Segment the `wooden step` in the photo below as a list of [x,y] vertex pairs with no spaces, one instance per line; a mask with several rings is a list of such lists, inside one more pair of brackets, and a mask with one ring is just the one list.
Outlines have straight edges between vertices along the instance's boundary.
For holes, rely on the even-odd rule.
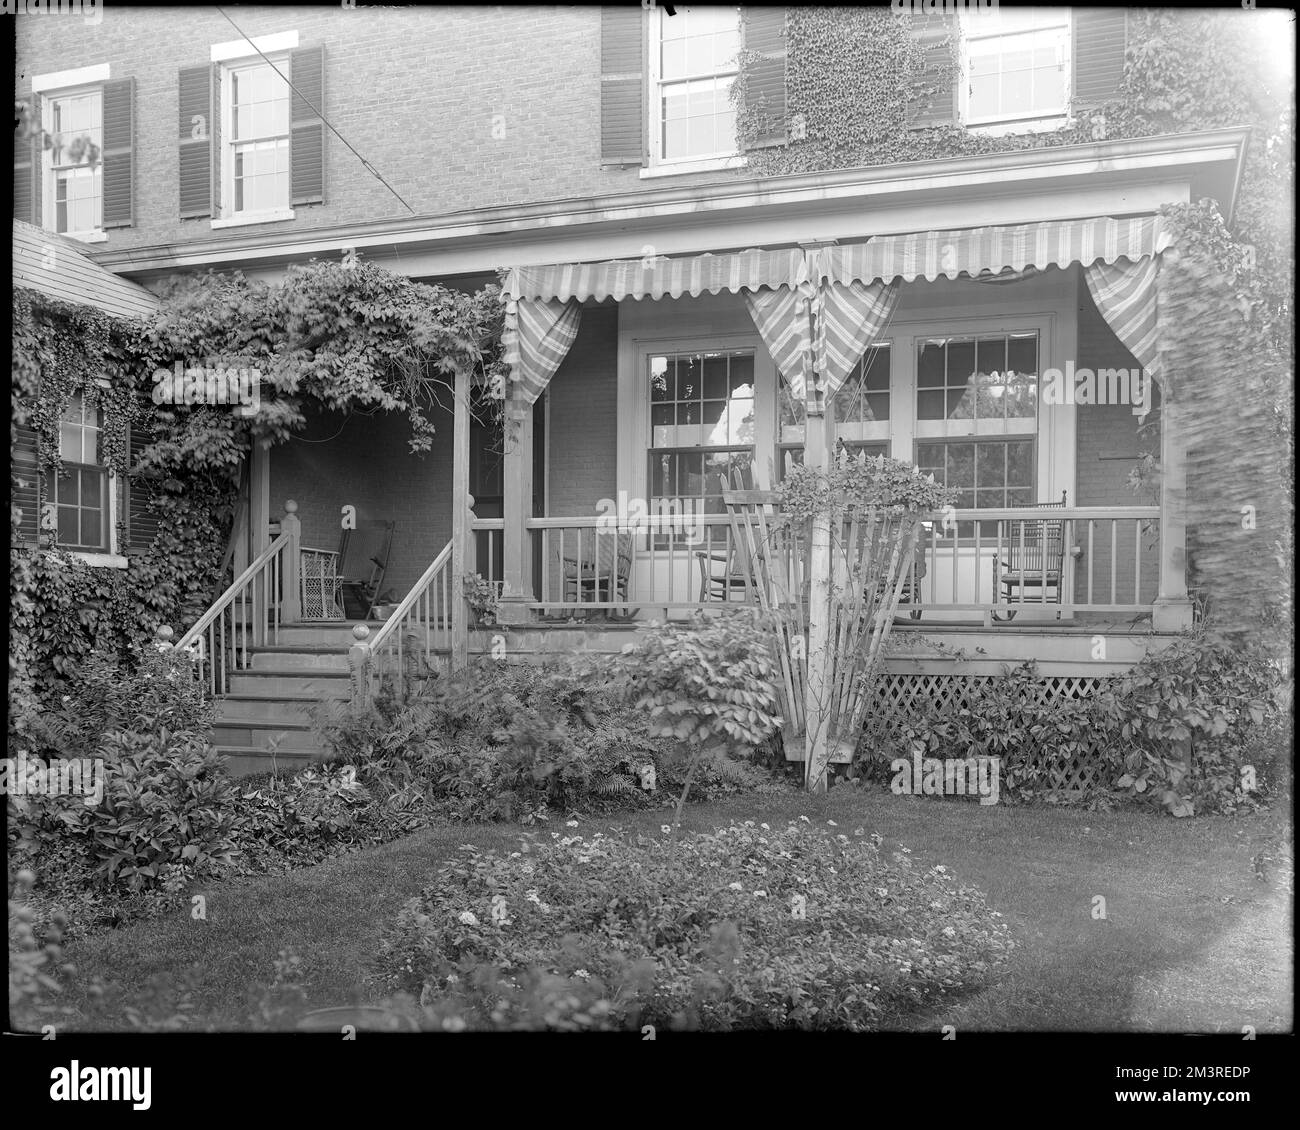
[[346,673],[350,671],[348,651],[328,645],[298,644],[294,645],[249,648],[250,665],[253,670],[294,670],[303,669],[340,671]]
[[350,672],[330,669],[290,668],[265,668],[261,669],[245,669],[232,673],[229,678],[230,693],[234,695],[274,695],[284,693],[294,695],[315,695],[321,698],[346,699],[351,695],[352,684]]
[[279,749],[274,756],[267,750],[240,746],[216,745],[215,749],[223,757],[227,771],[234,778],[273,771],[290,776],[323,759],[322,755],[316,752]]

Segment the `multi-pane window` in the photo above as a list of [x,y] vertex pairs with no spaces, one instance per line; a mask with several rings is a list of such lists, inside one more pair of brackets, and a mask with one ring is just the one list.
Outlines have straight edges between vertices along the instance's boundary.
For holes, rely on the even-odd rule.
[[1067,111],[1070,26],[1069,8],[996,8],[967,12],[964,37],[969,94],[966,121],[970,124],[1062,117]]
[[49,95],[47,105],[49,132],[52,143],[49,153],[52,198],[47,198],[52,207],[52,229],[61,234],[86,234],[98,232],[102,227],[102,91],[94,90]]
[[1033,332],[926,339],[919,344],[917,363],[917,421],[969,420],[979,422],[995,422],[1014,429],[1033,430],[1037,414],[1038,382],[1038,333]]
[[58,474],[50,477],[49,501],[56,507],[58,542],[64,548],[105,553],[109,548],[109,505],[107,468],[102,458],[102,422],[99,410],[86,405],[81,396],[74,396],[61,420],[60,433],[60,455],[62,466]]
[[725,514],[721,492],[739,477],[743,484],[751,486],[755,438],[755,355],[752,349],[739,350],[669,353],[649,356],[650,435],[648,457],[648,494],[651,507],[679,505],[707,514]]
[[[917,464],[922,473],[933,474],[937,482],[957,489],[956,509],[998,509],[1034,505],[1036,487],[1035,442],[1028,439],[921,442],[917,444]],[[997,537],[998,522],[979,522],[981,537]],[[959,537],[974,537],[974,522],[958,522],[957,533]]]
[[[832,400],[836,441],[854,454],[861,452],[874,455],[888,452],[891,368],[889,344],[877,344],[868,348]],[[783,375],[780,380],[778,416],[778,477],[783,478],[789,467],[802,463],[805,438],[805,406],[802,400],[793,396]]]
[[740,48],[739,9],[735,7],[687,8],[678,6],[671,17],[661,8],[652,8],[651,66],[653,87],[655,158],[662,163],[733,155],[736,151],[735,110],[729,95],[737,73],[737,54]]
[[290,87],[277,71],[286,72],[287,60],[276,61],[275,68],[260,60],[255,63],[228,67],[224,77],[227,121],[226,172],[231,212],[235,214],[281,211],[288,208],[290,199]]

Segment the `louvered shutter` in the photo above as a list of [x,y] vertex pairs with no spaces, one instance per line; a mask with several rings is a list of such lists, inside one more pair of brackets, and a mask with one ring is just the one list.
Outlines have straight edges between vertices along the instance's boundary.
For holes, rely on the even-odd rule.
[[646,15],[639,6],[601,7],[601,89],[600,103],[601,163],[607,165],[644,165],[648,162],[647,143],[646,81],[647,45]]
[[930,13],[913,17],[913,32],[925,49],[925,62],[921,81],[927,86],[939,88],[933,93],[922,95],[909,106],[908,127],[914,129],[958,124],[958,77],[954,62],[952,38],[960,35],[956,16],[950,14]]
[[214,131],[217,107],[213,98],[213,65],[182,68],[179,73],[179,189],[180,219],[205,218],[214,216]]
[[134,140],[134,116],[135,82],[132,78],[105,83],[103,90],[103,172],[103,213],[102,224],[104,229],[131,227],[133,222]]
[[757,53],[758,57],[749,68],[747,95],[753,108],[760,112],[768,124],[768,131],[751,143],[750,148],[761,148],[784,145],[787,141],[785,7],[755,8],[742,8],[742,42],[744,51]]
[[39,99],[35,96],[24,100],[28,108],[28,123],[32,133],[26,137],[15,131],[14,190],[14,218],[37,226],[41,223],[40,209],[41,135],[39,131]]
[[1073,10],[1072,75],[1072,105],[1077,110],[1098,106],[1113,98],[1117,92],[1123,76],[1126,41],[1127,15],[1123,8],[1115,9],[1077,9]]
[[19,544],[34,546],[38,543],[40,492],[37,459],[37,434],[29,425],[15,425],[15,439],[12,458],[11,475],[11,504],[22,511],[16,534]]
[[324,109],[324,47],[313,47],[292,51],[290,58],[289,75],[294,88],[291,93],[290,177],[292,205],[323,203],[324,199],[325,126],[321,116]]
[[158,518],[151,505],[156,491],[156,480],[135,473],[141,451],[153,441],[153,434],[147,424],[140,422],[131,425],[128,438],[129,464],[130,470],[127,476],[119,476],[119,486],[126,496],[122,512],[125,516],[126,535],[123,543],[128,554],[145,552],[149,550],[158,531]]

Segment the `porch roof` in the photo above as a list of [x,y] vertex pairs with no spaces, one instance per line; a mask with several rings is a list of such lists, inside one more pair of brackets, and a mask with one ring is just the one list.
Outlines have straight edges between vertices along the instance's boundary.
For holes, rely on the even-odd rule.
[[26,287],[68,302],[93,307],[119,317],[137,317],[153,313],[159,305],[159,298],[137,283],[114,274],[92,260],[83,245],[71,239],[14,219],[12,249],[12,279],[14,287]]
[[1157,215],[1118,219],[1106,217],[953,230],[937,230],[876,237],[858,244],[822,246],[807,252],[800,249],[760,250],[670,258],[649,256],[639,259],[515,268],[506,284],[507,300],[550,301],[659,298],[780,287],[827,281],[839,283],[926,279],[989,276],[1023,269],[1139,260],[1163,250],[1170,240]]

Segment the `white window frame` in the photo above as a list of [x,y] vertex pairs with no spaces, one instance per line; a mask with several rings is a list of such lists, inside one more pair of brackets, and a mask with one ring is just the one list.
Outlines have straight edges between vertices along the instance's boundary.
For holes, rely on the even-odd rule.
[[46,231],[84,243],[106,242],[108,237],[103,225],[104,188],[103,183],[103,83],[108,77],[108,66],[104,66],[42,77],[48,79],[102,72],[104,78],[72,85],[52,86],[47,82],[42,84],[38,92],[35,82],[33,88],[40,100],[39,110],[41,127],[47,136],[53,136],[53,111],[54,101],[93,94],[100,98],[101,148],[99,163],[100,187],[98,225],[90,230],[56,232],[56,187],[53,149],[42,146],[41,157],[41,226]]
[[[232,75],[237,71],[271,64],[283,74],[289,75],[290,51],[297,46],[297,32],[291,32],[250,41],[246,40],[212,46],[212,58],[219,67],[218,82],[220,141],[218,157],[220,164],[221,202],[220,214],[211,221],[212,230],[294,219],[292,204],[292,93],[290,89],[290,119],[285,137],[290,150],[286,198],[283,207],[253,211],[236,212],[233,207],[234,195],[234,154],[232,90]],[[255,46],[264,53],[266,59],[251,49]]]
[[[651,5],[649,10],[648,45],[648,99],[649,169],[641,170],[641,177],[648,177],[711,171],[742,167],[747,163],[738,149],[710,154],[697,154],[675,159],[664,159],[662,152],[662,98],[660,94],[662,53],[660,36],[662,20],[671,18],[656,5]],[[715,72],[670,80],[675,83],[732,74],[738,75],[739,67],[737,62],[735,71]],[[744,49],[739,35],[740,21],[740,8],[736,7],[738,53]]]
[[[92,567],[123,568],[128,567],[128,560],[123,553],[119,541],[119,529],[121,493],[118,488],[118,476],[115,468],[110,462],[106,467],[106,492],[105,513],[108,526],[108,552],[66,549],[62,550]],[[107,420],[105,415],[101,415],[101,438]],[[102,380],[95,382],[102,388],[110,387],[108,382]],[[56,473],[41,468],[39,475],[44,476]],[[103,407],[98,410],[103,414]]]
[[962,123],[974,132],[994,136],[1023,132],[1043,132],[1059,129],[1069,124],[1072,93],[1072,69],[1074,45],[1074,17],[1072,9],[1062,9],[1064,21],[1063,68],[1063,104],[1060,112],[1014,116],[999,115],[977,118],[971,116],[970,44],[972,39],[999,38],[988,32],[973,34],[981,13],[964,10],[960,13],[960,31],[959,112]]

